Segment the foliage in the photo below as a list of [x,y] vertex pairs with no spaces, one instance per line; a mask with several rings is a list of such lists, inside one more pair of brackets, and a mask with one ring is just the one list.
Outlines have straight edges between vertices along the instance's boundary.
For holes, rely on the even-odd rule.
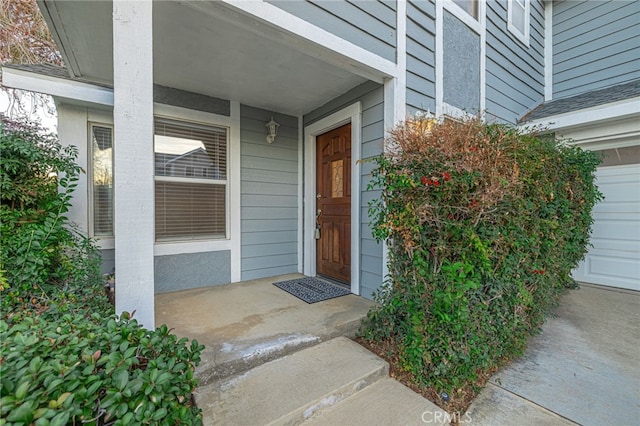
[[[61,56],[35,0],[1,0],[0,5],[0,65],[13,64],[39,64],[44,63],[59,66],[63,65]],[[6,94],[8,102],[5,114],[12,117],[37,117],[36,111],[50,116],[55,113],[55,106],[51,97],[47,95],[38,93],[9,88],[0,84],[0,90]],[[2,75],[0,75],[0,83],[2,83]]]
[[62,425],[73,424],[115,425],[142,424],[201,424],[200,411],[192,404],[191,394],[197,383],[193,373],[202,347],[194,340],[189,347],[186,338],[179,340],[164,326],[150,332],[125,315],[119,319],[94,313],[88,321],[83,315],[64,315],[57,319],[49,319],[25,317],[19,322],[0,322],[1,360],[1,402],[0,413],[8,424]]
[[0,2],[0,38],[0,63],[48,63],[62,66],[62,59],[48,28],[35,0],[12,0]]
[[596,155],[551,139],[525,133],[505,125],[484,123],[477,118],[461,122],[449,120],[439,123],[421,119],[408,122],[392,131],[387,154],[377,158],[370,188],[382,188],[382,198],[369,203],[374,235],[378,241],[387,240],[389,247],[389,278],[382,291],[376,294],[381,306],[371,311],[362,330],[365,339],[384,343],[396,351],[391,356],[400,360],[401,367],[412,375],[417,383],[450,393],[474,382],[478,375],[498,366],[501,361],[522,353],[528,337],[539,328],[547,311],[564,289],[573,285],[570,274],[586,252],[592,219],[591,210],[600,197],[594,182],[594,172],[599,162]]
[[203,347],[196,341],[179,340],[164,325],[153,331],[144,329],[126,313],[116,317],[104,293],[99,267],[100,260],[95,244],[72,229],[66,216],[81,169],[75,164],[75,148],[63,148],[53,136],[45,135],[37,128],[23,123],[3,122],[0,128],[1,253],[0,264],[0,425],[33,424],[37,425],[188,424],[202,424],[201,413],[190,397],[198,382],[194,375]]
[[54,136],[42,134],[40,129],[28,123],[18,123],[5,120],[0,125],[0,251],[0,269],[6,277],[8,289],[2,300],[3,309],[15,303],[15,298],[19,297],[28,302],[34,300],[39,303],[55,288],[65,285],[73,279],[99,277],[97,270],[99,261],[95,247],[68,226],[67,213],[71,204],[72,192],[77,185],[81,169],[74,163],[78,152],[74,147],[62,147]]

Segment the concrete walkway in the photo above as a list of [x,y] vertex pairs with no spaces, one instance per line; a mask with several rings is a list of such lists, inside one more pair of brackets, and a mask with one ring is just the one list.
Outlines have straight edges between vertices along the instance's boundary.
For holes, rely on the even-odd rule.
[[583,284],[579,290],[570,291],[562,300],[554,315],[544,324],[541,334],[531,339],[525,355],[497,373],[468,410],[466,418],[473,425],[613,425],[640,425],[640,293]]
[[[424,398],[388,377],[388,364],[344,336],[353,336],[373,302],[351,295],[309,305],[274,286],[272,282],[300,277],[295,274],[235,284],[156,295],[156,323],[169,325],[177,335],[196,339],[207,347],[197,373],[202,380],[196,394],[198,405],[203,408],[205,425],[311,424],[316,425],[392,425],[447,424],[448,415]],[[497,373],[464,415],[458,415],[463,423],[475,425],[640,425],[640,293],[594,286],[583,285],[581,289],[568,292],[539,335],[531,339],[525,355]]]
[[202,408],[204,425],[288,425],[308,423],[315,425],[388,425],[447,424],[447,414],[432,403],[388,376],[388,363],[348,338],[354,336],[363,318],[374,303],[356,296],[350,295],[309,305],[274,286],[273,282],[302,277],[296,274],[215,287],[156,295],[156,323],[166,323],[180,337],[195,338],[206,347],[197,371],[201,383],[195,393],[197,405]]

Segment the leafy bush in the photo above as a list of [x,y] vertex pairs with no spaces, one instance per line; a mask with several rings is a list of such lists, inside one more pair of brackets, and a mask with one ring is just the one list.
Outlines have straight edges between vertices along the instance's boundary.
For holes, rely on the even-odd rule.
[[374,235],[378,241],[388,240],[389,248],[389,278],[382,291],[376,295],[381,305],[370,312],[361,333],[365,339],[393,349],[391,355],[421,385],[449,392],[474,383],[479,374],[488,372],[502,361],[522,352],[530,335],[540,327],[546,312],[565,288],[575,285],[569,275],[587,251],[592,208],[600,197],[593,179],[599,160],[595,154],[553,140],[523,133],[509,126],[484,123],[480,120],[432,122],[422,119],[408,122],[391,132],[390,152],[377,158],[371,188],[382,188],[382,197],[370,204]]
[[143,424],[201,424],[200,411],[191,401],[191,394],[197,383],[193,373],[202,347],[194,340],[189,347],[186,338],[179,340],[164,325],[153,331],[148,331],[124,314],[119,320],[115,316],[105,318],[96,313],[88,320],[82,315],[64,315],[56,320],[26,317],[16,323],[0,322],[1,359],[0,370],[2,395],[0,413],[8,424],[63,425],[71,424],[116,425]]
[[0,126],[1,255],[0,266],[0,425],[33,424],[37,425],[202,424],[201,412],[193,403],[191,395],[197,384],[194,374],[203,347],[196,341],[178,340],[164,325],[153,331],[146,330],[126,313],[115,316],[103,290],[98,251],[94,243],[74,230],[66,216],[81,169],[75,163],[76,149],[61,147],[56,138],[31,125],[4,121]]
[[4,120],[0,125],[0,202],[0,269],[5,279],[3,287],[11,287],[3,296],[1,305],[4,310],[16,303],[19,299],[26,304],[37,304],[55,289],[74,280],[86,280],[99,277],[99,260],[95,246],[80,235],[69,223],[65,215],[71,204],[72,192],[76,186],[81,170],[76,164],[77,150],[73,147],[62,147],[54,136],[45,134],[37,127],[28,123],[20,123]]

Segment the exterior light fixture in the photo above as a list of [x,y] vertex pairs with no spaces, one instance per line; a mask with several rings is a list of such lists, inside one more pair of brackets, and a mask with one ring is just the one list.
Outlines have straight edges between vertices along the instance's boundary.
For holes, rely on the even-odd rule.
[[430,133],[434,125],[438,123],[434,115],[429,110],[425,111],[417,111],[414,115],[415,119],[411,120],[411,127],[416,131],[423,133]]
[[277,129],[281,125],[274,121],[273,117],[271,117],[271,119],[265,126],[268,130],[268,134],[266,138],[267,142],[271,145],[275,140],[275,138],[277,134]]

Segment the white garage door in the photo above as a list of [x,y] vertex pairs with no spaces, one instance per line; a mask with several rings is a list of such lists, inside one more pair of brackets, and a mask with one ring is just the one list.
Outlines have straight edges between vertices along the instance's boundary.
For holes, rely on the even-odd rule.
[[597,170],[597,184],[605,199],[595,206],[593,213],[594,221],[591,239],[592,246],[581,265],[572,273],[575,280],[584,282],[636,290],[640,290],[640,164],[633,165],[602,167]]

